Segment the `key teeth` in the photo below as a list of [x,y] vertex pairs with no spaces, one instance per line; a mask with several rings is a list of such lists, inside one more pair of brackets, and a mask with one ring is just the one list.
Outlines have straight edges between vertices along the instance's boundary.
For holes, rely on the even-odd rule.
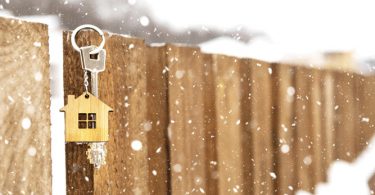
[[101,166],[106,164],[105,157],[106,159],[106,151],[105,144],[104,142],[100,142],[98,143],[92,143],[88,144],[89,146],[88,150],[86,152],[87,157],[91,165],[92,164],[93,164],[95,168],[99,169]]

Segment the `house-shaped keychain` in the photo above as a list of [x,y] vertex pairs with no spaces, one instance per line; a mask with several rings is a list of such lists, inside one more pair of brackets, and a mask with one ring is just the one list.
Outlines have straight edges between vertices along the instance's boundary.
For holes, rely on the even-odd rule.
[[65,112],[65,138],[66,142],[104,142],[108,141],[108,113],[114,110],[90,93],[83,93],[83,94],[77,98],[73,95],[68,95],[68,101],[67,105],[63,107],[60,111]]

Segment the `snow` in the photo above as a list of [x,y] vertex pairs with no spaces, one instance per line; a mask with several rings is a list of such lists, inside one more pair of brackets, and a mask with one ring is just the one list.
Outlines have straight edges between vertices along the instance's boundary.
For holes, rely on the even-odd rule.
[[185,71],[183,70],[177,70],[175,74],[176,78],[179,79],[180,79],[185,75]]
[[[372,9],[374,2],[369,0],[365,0],[360,3],[354,0],[344,1],[337,0],[327,1],[322,0],[308,1],[288,0],[284,1],[264,0],[254,0],[250,1],[242,0],[224,0],[220,1],[208,0],[204,1],[194,0],[143,0],[144,5],[149,9],[150,17],[154,20],[167,25],[179,33],[192,29],[203,28],[207,30],[214,29],[224,32],[239,28],[247,29],[254,33],[256,37],[262,40],[260,44],[253,42],[246,45],[238,43],[238,48],[233,47],[236,38],[225,38],[218,41],[217,45],[225,46],[229,48],[215,48],[219,50],[227,50],[226,54],[244,55],[261,59],[280,59],[280,57],[309,55],[329,51],[354,51],[356,59],[365,58],[372,58],[375,54],[375,48],[371,42],[375,42],[375,28],[371,28],[371,18],[375,18],[375,13]],[[246,47],[252,48],[252,51],[245,52]],[[209,45],[216,44],[210,41]]]
[[[328,171],[328,183],[319,183],[316,188],[316,194],[319,195],[334,195],[332,194],[349,195],[356,194],[363,195],[367,195],[371,194],[371,192],[368,185],[368,181],[375,172],[375,137],[373,137],[370,142],[368,146],[360,155],[354,162],[350,163],[343,161],[335,161],[330,167]],[[297,195],[310,194],[306,192],[298,191]]]
[[41,81],[43,77],[42,73],[38,71],[38,73],[37,71],[34,75],[34,79],[37,81]]
[[150,22],[148,17],[146,16],[141,16],[139,20],[141,24],[141,25],[145,27],[149,25]]
[[[255,58],[271,62],[278,61],[286,61],[298,57],[313,56],[312,62],[317,64],[321,63],[321,58],[317,53],[332,51],[354,51],[356,59],[371,58],[375,55],[375,45],[370,43],[375,42],[375,28],[371,27],[368,21],[375,16],[372,1],[363,1],[359,3],[353,0],[343,2],[338,0],[328,1],[319,0],[308,2],[301,2],[296,0],[278,1],[245,1],[235,0],[231,1],[165,0],[154,1],[148,0],[128,0],[129,5],[141,4],[148,9],[149,15],[139,17],[139,23],[144,27],[148,27],[151,20],[167,24],[177,32],[184,32],[194,28],[209,32],[212,28],[224,32],[233,29],[247,28],[252,32],[260,32],[254,34],[255,38],[248,42],[240,42],[241,37],[219,37],[206,42],[199,45],[204,53],[218,53],[240,57]],[[51,84],[52,92],[51,106],[52,168],[52,194],[64,194],[66,188],[65,182],[65,148],[63,114],[57,110],[63,106],[62,67],[62,42],[60,22],[56,16],[33,16],[24,18],[29,21],[41,22],[49,25],[51,73]],[[367,183],[368,179],[375,171],[375,147],[369,147],[352,163],[337,161],[330,166],[328,182],[319,184],[316,189],[318,195],[339,194],[370,194]],[[98,13],[102,13],[101,17],[109,19],[120,16],[121,10],[128,10],[130,7],[112,7],[109,13],[100,12],[101,5],[110,6],[104,1],[97,1]],[[138,140],[132,140],[131,147],[135,152],[142,149],[142,143]],[[31,122],[23,119],[21,123],[22,128],[27,129],[31,126]],[[35,147],[30,147],[27,151],[28,155],[34,156],[38,153]],[[179,164],[174,164],[171,169],[175,172],[181,172],[183,167]],[[287,89],[288,96],[295,96],[295,88],[290,85]],[[282,144],[280,148],[281,152],[288,153],[290,147],[286,144]],[[152,122],[143,124],[144,131],[152,130]],[[304,158],[305,165],[309,165],[313,162],[310,155]],[[34,74],[35,80],[39,81],[43,79],[40,71]],[[78,0],[70,1],[66,0],[62,4],[67,5],[78,4]],[[5,10],[1,10],[0,16],[8,16],[12,14]],[[185,73],[176,72],[175,75],[178,79],[183,77]],[[368,123],[369,117],[362,117],[361,122]],[[168,127],[168,137],[172,134],[172,128]],[[11,104],[15,100],[10,95],[8,99]],[[41,43],[36,41],[33,46],[40,47]],[[159,154],[163,148],[159,147],[155,152]],[[168,66],[164,68],[163,73],[169,72]],[[370,146],[375,145],[375,139],[372,139]],[[276,173],[270,173],[270,177],[276,177]],[[217,165],[217,161],[211,161],[210,164]],[[238,192],[239,186],[231,189]],[[9,140],[5,139],[4,143],[9,145]],[[300,195],[310,193],[299,191]],[[153,169],[152,174],[156,176],[157,172]],[[128,48],[133,49],[134,45],[130,44]],[[293,186],[289,186],[289,190],[293,190]],[[172,62],[179,59],[172,58]],[[272,68],[268,72],[272,75]],[[125,107],[131,105],[126,102]],[[335,110],[340,109],[337,104]],[[4,1],[9,4],[9,0]]]
[[179,173],[182,171],[182,166],[179,164],[174,164],[172,168],[174,172]]
[[135,151],[140,151],[141,150],[143,146],[141,141],[137,140],[133,140],[131,143],[131,148]]
[[27,152],[29,156],[34,157],[36,155],[37,151],[35,147],[32,146],[28,148]]
[[289,96],[293,96],[295,93],[295,88],[291,86],[290,85],[287,89],[287,93]]
[[152,128],[152,122],[151,121],[147,121],[143,123],[143,128],[145,132],[147,132],[151,130]]
[[31,127],[31,122],[30,118],[26,117],[24,119],[23,117],[21,124],[23,129],[27,130],[28,129]]
[[288,153],[290,149],[289,146],[290,145],[284,144],[283,144],[280,149],[282,153]]

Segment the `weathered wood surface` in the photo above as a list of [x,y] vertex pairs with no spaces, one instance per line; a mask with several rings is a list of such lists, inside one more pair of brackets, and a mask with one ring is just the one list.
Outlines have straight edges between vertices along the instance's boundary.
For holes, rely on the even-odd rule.
[[[126,38],[118,35],[106,36],[106,47],[107,55],[106,70],[99,74],[99,98],[113,108],[114,112],[110,114],[109,127],[110,139],[107,145],[107,164],[96,171],[88,162],[85,152],[88,147],[84,144],[67,143],[67,178],[68,194],[91,194],[145,194],[166,192],[168,187],[167,158],[166,132],[167,126],[167,100],[166,75],[162,75],[165,64],[164,59],[164,48],[148,48],[142,40]],[[74,51],[70,44],[70,33],[64,32],[64,87],[65,95],[83,92],[82,78],[83,74],[80,64],[78,52]],[[91,44],[97,44],[100,40],[95,34],[86,31],[78,34],[78,43],[86,45]],[[132,147],[132,143],[141,143],[142,148]]]
[[334,123],[335,125],[334,117],[335,111],[336,105],[335,107],[334,86],[334,79],[332,71],[323,71],[321,76],[322,80],[321,87],[322,91],[322,102],[323,112],[321,120],[322,124],[321,137],[322,141],[322,148],[321,152],[322,158],[322,167],[321,171],[323,172],[325,176],[331,164],[334,160],[335,156],[335,128]]
[[296,132],[296,144],[295,142],[296,150],[296,154],[297,162],[296,160],[297,179],[297,183],[298,189],[303,189],[303,190],[312,192],[314,179],[313,175],[314,173],[313,166],[311,165],[313,156],[312,143],[312,108],[311,108],[314,103],[311,99],[311,76],[312,70],[307,68],[302,67],[298,67],[296,70],[295,87],[296,85],[296,97],[295,104],[296,114],[295,118]]
[[169,108],[170,124],[169,128],[171,165],[171,181],[173,194],[199,194],[208,192],[215,193],[216,189],[213,173],[216,165],[214,150],[214,129],[212,117],[213,113],[211,105],[213,105],[205,99],[214,97],[209,87],[212,92],[213,82],[211,78],[205,78],[210,72],[212,67],[210,55],[201,54],[199,49],[194,48],[180,47],[167,45],[167,59],[169,71]]
[[[241,79],[240,68],[245,65],[242,61],[235,58],[219,55],[213,55],[214,63],[215,83],[216,87],[215,92],[217,124],[217,144],[218,187],[218,194],[249,194],[251,181],[249,176],[250,170],[250,147],[249,137],[246,136],[241,124],[241,118],[242,104]],[[249,162],[244,161],[249,158]],[[248,147],[244,147],[246,143]]]
[[[325,181],[328,168],[335,159],[352,160],[365,149],[373,133],[375,117],[372,110],[375,79],[354,74],[266,63],[262,61],[201,53],[199,48],[169,45],[158,47],[150,47],[145,45],[142,40],[115,35],[107,36],[107,70],[99,75],[99,86],[100,98],[116,111],[110,116],[110,140],[108,144],[107,165],[96,171],[88,163],[85,153],[87,145],[83,144],[67,144],[68,194],[138,194],[289,194],[293,194],[300,189],[314,192],[316,183]],[[78,53],[70,47],[70,33],[64,33],[64,74],[65,94],[80,94],[83,90],[83,76]],[[84,32],[79,35],[78,44],[99,43],[99,37],[93,33]],[[131,149],[131,142],[138,139],[142,144],[142,149],[138,151]]]
[[295,111],[294,113],[295,89],[295,67],[278,64],[272,65],[273,71],[273,89],[274,93],[273,98],[274,114],[273,123],[276,139],[274,138],[275,161],[277,162],[275,171],[277,178],[275,185],[277,189],[277,194],[283,195],[293,193],[297,183],[296,179],[295,158],[295,125],[294,120]]
[[355,139],[356,123],[357,116],[356,109],[356,103],[354,91],[355,84],[354,75],[349,73],[335,72],[334,77],[334,89],[335,113],[335,119],[334,117],[335,125],[335,145],[336,153],[335,158],[343,160],[350,161],[354,160],[355,154]]
[[15,19],[10,19],[0,18],[0,110],[1,108],[0,118],[0,194],[51,194],[52,181],[51,177],[50,114],[50,92],[48,42],[48,30],[47,25],[27,22]]
[[[251,141],[252,159],[248,159],[254,163],[252,173],[252,180],[255,185],[253,188],[253,194],[275,194],[274,181],[277,177],[275,174],[274,166],[275,166],[273,147],[275,137],[272,125],[273,112],[272,99],[273,94],[272,89],[272,78],[273,70],[270,64],[256,60],[250,60],[250,68],[251,72],[250,81],[248,84],[251,87],[247,98],[250,100],[250,122],[249,120]],[[247,109],[242,112],[249,112]]]

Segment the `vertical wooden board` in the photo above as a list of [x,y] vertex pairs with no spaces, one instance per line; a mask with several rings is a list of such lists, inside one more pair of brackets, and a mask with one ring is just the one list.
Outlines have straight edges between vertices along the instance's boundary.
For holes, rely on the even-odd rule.
[[207,162],[210,165],[206,167],[206,194],[218,194],[218,170],[217,163],[218,165],[217,154],[217,137],[216,120],[215,93],[215,87],[216,89],[215,81],[215,77],[213,69],[213,60],[211,54],[202,54],[203,61],[204,83],[203,87],[204,99],[204,107],[205,141],[205,161],[207,166]]
[[251,146],[253,155],[251,160],[253,161],[254,167],[252,174],[254,185],[253,194],[274,194],[275,192],[273,181],[277,175],[275,175],[274,168],[273,142],[272,117],[273,108],[272,107],[272,78],[271,76],[273,72],[271,65],[257,60],[251,60],[250,92],[251,96],[250,99],[251,106],[250,104],[251,119],[250,124]]
[[[248,92],[242,91],[241,74],[240,67],[246,65],[236,58],[219,55],[213,55],[214,64],[215,80],[216,88],[215,90],[216,98],[215,102],[216,106],[217,141],[218,169],[218,194],[250,194],[250,188],[253,184],[251,180],[245,180],[245,175],[248,176],[251,172],[245,172],[246,166],[250,166],[251,160],[251,156],[247,152],[251,147],[244,147],[244,143],[247,144],[252,140],[243,133],[243,125],[245,122],[241,121],[242,117],[241,110],[241,96],[250,93]],[[243,161],[248,158],[248,162]]]
[[2,111],[0,114],[0,154],[1,158],[0,169],[0,193],[9,194],[51,194],[51,184],[50,129],[50,85],[48,43],[48,29],[47,25],[27,22],[15,19],[10,19],[0,18],[0,108]]
[[169,123],[168,106],[168,98],[167,81],[168,73],[166,70],[166,47],[146,47],[147,57],[146,69],[147,87],[147,120],[142,124],[144,132],[147,132],[147,142],[149,166],[149,194],[167,194],[170,182],[169,173],[169,153],[167,132],[167,128]]
[[312,74],[312,70],[302,67],[296,67],[296,76],[295,81],[296,91],[295,110],[296,114],[295,116],[296,134],[295,140],[296,156],[297,184],[298,188],[306,191],[313,192],[313,183],[314,181],[313,176],[314,172],[312,164],[313,157],[312,142],[313,144],[312,135],[312,117],[311,86],[311,82],[310,82]]
[[323,77],[323,71],[316,69],[312,69],[311,78],[310,82],[312,83],[310,88],[311,94],[310,98],[311,98],[310,104],[311,102],[311,126],[312,130],[311,137],[312,144],[311,144],[313,152],[312,155],[312,160],[313,178],[314,178],[313,182],[314,190],[316,183],[324,181],[326,172],[325,174],[323,167],[323,158],[322,153],[324,145],[323,146],[323,141],[322,137],[324,132],[323,133],[322,126],[323,128],[322,118],[324,110],[323,105],[323,98],[321,85]]
[[356,75],[355,79],[356,83],[355,91],[356,97],[356,106],[358,111],[358,115],[356,119],[356,151],[357,155],[361,153],[365,149],[366,149],[368,145],[370,140],[374,136],[375,118],[375,76],[364,76]]
[[356,117],[354,89],[354,83],[353,74],[346,73],[340,72],[335,72],[334,76],[335,78],[335,83],[334,87],[335,91],[334,93],[335,103],[335,119],[334,117],[335,125],[335,148],[336,158],[341,160],[352,161],[355,155],[355,121]]
[[[119,35],[111,35],[106,41],[107,60],[106,69],[103,73],[99,74],[99,90],[100,98],[114,109],[114,112],[110,114],[109,128],[110,126],[109,141],[107,144],[107,164],[94,172],[94,194],[149,194],[151,189],[150,185],[150,169],[148,133],[150,123],[154,123],[151,118],[148,118],[148,110],[153,108],[148,107],[147,86],[147,58],[146,47],[143,40],[133,38],[129,38]],[[162,138],[160,146],[166,143]]]
[[[251,124],[252,124],[252,98],[253,94],[251,88],[253,84],[252,67],[252,59],[243,59],[239,61],[240,89],[240,99],[241,108],[240,113],[240,127],[242,128],[241,133],[241,146],[242,162],[243,186],[243,190],[245,194],[255,194],[256,187],[255,189],[253,186],[257,179],[253,173],[255,169],[254,158],[253,142],[252,137],[252,132],[253,128]],[[236,121],[236,125],[238,125],[238,121]]]
[[273,128],[276,134],[274,146],[276,166],[275,170],[277,178],[275,186],[277,190],[277,194],[283,195],[286,194],[292,194],[296,188],[295,154],[295,150],[294,143],[295,135],[294,114],[295,116],[294,108],[295,94],[294,77],[295,67],[278,64],[274,64],[272,67],[273,70],[272,79],[274,95],[272,96],[274,109],[273,114]]
[[322,108],[323,106],[322,112],[323,112],[321,117],[322,129],[321,135],[322,143],[322,148],[321,152],[322,158],[322,172],[326,175],[331,164],[334,160],[335,155],[334,146],[335,142],[334,141],[335,132],[334,123],[335,101],[334,103],[334,77],[332,71],[325,71],[322,75],[321,86],[322,92],[321,90],[322,96]]
[[205,121],[205,95],[204,86],[205,76],[204,65],[205,61],[204,57],[197,48],[180,47],[169,45],[167,47],[167,56],[169,72],[169,105],[170,127],[169,126],[170,140],[171,174],[172,194],[200,194],[207,191],[207,181],[211,179],[210,175],[207,175],[207,170],[210,166],[210,160],[206,159],[206,137],[207,133]]

